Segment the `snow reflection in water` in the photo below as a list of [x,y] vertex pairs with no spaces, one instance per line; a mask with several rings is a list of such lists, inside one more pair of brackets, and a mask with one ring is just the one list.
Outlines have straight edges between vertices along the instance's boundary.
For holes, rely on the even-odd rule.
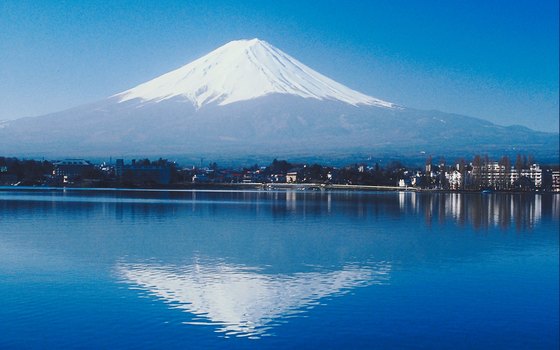
[[271,334],[270,329],[282,322],[282,319],[299,314],[318,305],[320,299],[341,295],[356,287],[388,283],[391,264],[383,262],[364,267],[348,265],[337,271],[321,272],[305,272],[289,274],[264,274],[260,269],[219,262],[202,263],[196,262],[191,265],[178,266],[174,265],[118,263],[116,268],[118,275],[134,289],[141,289],[167,303],[170,308],[180,309],[198,316],[194,321],[184,323],[194,325],[214,325],[218,327],[216,331],[221,332],[228,336],[241,336],[255,338]]

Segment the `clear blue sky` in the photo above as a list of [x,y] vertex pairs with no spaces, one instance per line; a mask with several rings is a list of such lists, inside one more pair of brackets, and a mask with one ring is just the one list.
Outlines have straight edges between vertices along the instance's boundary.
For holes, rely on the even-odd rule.
[[0,120],[44,114],[99,100],[179,67],[231,40],[257,37],[265,40],[327,76],[364,93],[409,107],[440,110],[480,117],[503,125],[520,124],[540,130],[559,131],[559,39],[558,0],[450,1],[388,1],[223,1],[124,1],[50,1],[0,0]]

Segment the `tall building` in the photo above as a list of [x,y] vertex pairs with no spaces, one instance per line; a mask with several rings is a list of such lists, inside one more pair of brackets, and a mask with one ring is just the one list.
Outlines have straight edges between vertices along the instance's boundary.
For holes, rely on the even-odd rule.
[[560,192],[560,170],[553,170],[552,173],[552,191],[559,192]]

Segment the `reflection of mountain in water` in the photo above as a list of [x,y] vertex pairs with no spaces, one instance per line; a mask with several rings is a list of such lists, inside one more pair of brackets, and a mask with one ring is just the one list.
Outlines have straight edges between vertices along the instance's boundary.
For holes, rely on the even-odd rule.
[[327,272],[306,272],[290,274],[265,274],[259,269],[219,262],[203,263],[197,261],[193,264],[180,266],[172,265],[118,263],[116,269],[118,274],[124,281],[147,291],[152,295],[168,303],[170,307],[183,310],[199,317],[188,324],[202,324],[219,326],[218,331],[228,335],[255,337],[263,336],[283,318],[297,314],[318,304],[320,299],[343,294],[353,288],[375,284],[385,283],[389,278],[391,266],[388,262],[366,267],[350,265],[344,267],[340,270]]

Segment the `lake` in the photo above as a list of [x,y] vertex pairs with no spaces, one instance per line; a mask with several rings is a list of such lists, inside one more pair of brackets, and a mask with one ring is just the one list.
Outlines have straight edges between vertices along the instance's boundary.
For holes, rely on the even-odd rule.
[[137,191],[30,189],[15,190],[4,188],[0,192],[0,348],[228,348],[319,348],[323,349],[374,348],[460,348],[559,349],[559,244],[560,194],[462,194],[398,192],[246,191]]

